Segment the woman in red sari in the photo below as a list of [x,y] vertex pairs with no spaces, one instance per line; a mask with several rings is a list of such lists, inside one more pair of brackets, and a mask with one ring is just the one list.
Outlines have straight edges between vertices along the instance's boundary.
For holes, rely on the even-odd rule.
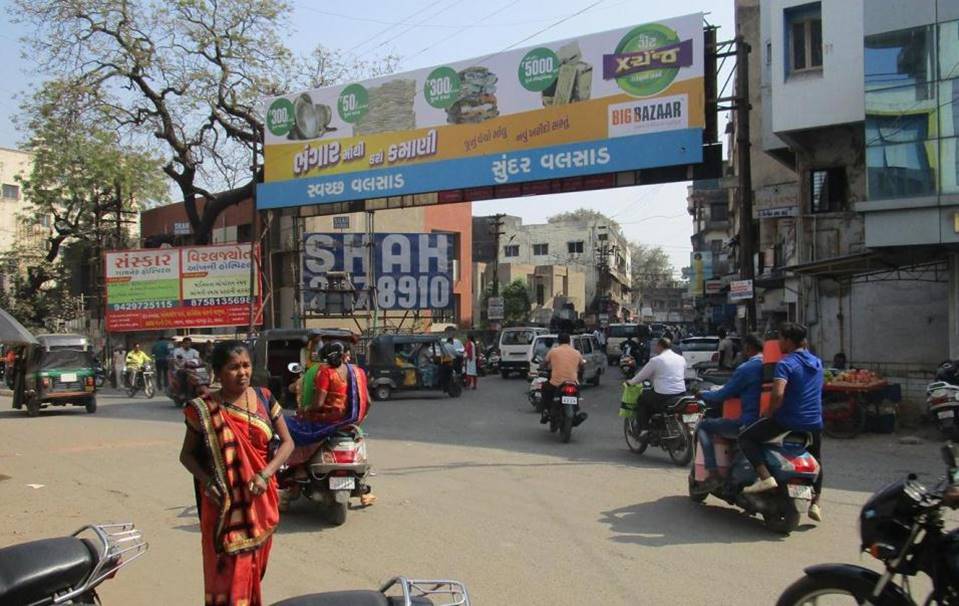
[[[219,342],[212,355],[211,364],[222,389],[190,402],[184,409],[187,428],[179,460],[193,476],[197,487],[204,575],[206,606],[258,606],[262,604],[260,585],[266,570],[273,534],[279,519],[277,486],[273,476],[293,450],[293,444],[279,406],[268,390],[251,387],[252,366],[249,351],[241,342]],[[280,442],[273,457],[269,458],[270,441],[277,434]]]

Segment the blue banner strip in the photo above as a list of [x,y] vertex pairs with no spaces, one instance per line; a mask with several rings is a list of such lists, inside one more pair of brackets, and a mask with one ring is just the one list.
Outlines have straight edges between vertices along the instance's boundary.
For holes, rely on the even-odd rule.
[[321,204],[477,187],[511,184],[702,162],[702,129],[694,128],[622,137],[501,154],[432,162],[406,166],[259,184],[257,188],[257,209],[268,209]]

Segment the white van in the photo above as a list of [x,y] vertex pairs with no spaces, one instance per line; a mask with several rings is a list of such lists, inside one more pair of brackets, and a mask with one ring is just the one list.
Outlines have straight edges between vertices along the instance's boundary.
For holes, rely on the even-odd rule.
[[537,335],[548,334],[548,329],[541,327],[513,327],[502,330],[499,341],[500,361],[500,373],[503,378],[508,378],[511,373],[519,374],[524,377],[528,376],[529,366],[529,361],[533,340]]

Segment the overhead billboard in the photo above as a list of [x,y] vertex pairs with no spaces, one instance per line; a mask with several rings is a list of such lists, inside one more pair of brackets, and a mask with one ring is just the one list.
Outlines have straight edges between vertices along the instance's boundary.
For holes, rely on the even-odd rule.
[[302,264],[303,300],[306,312],[323,313],[327,310],[326,300],[333,294],[330,273],[345,272],[356,291],[352,309],[370,309],[369,292],[372,277],[378,309],[383,310],[404,310],[447,309],[453,307],[453,234],[437,233],[374,233],[372,254],[373,268],[369,267],[370,255],[368,234],[348,233],[309,233],[304,235]]
[[[251,263],[255,263],[249,243],[205,246],[117,251],[106,253],[106,330],[113,332],[223,327],[248,325],[250,320],[250,295]],[[258,278],[255,283],[254,296],[259,309],[260,292]]]
[[257,186],[257,207],[262,209],[321,204],[470,188],[483,188],[702,162],[705,119],[703,17],[701,13],[690,15],[379,78],[272,98],[265,103],[265,182]]

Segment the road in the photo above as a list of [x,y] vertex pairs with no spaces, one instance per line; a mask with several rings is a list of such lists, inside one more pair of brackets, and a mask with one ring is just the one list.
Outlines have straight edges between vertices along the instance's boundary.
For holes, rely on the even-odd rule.
[[[267,601],[314,591],[373,587],[389,576],[450,577],[467,582],[475,604],[622,604],[675,602],[685,604],[768,604],[810,564],[835,560],[875,566],[858,552],[857,516],[862,503],[875,489],[912,471],[931,482],[943,473],[936,442],[902,446],[891,436],[864,436],[852,441],[826,441],[825,522],[817,527],[804,519],[800,530],[785,538],[769,533],[760,523],[713,499],[696,506],[686,497],[686,471],[672,465],[662,450],[635,456],[626,449],[617,412],[619,391],[613,367],[601,387],[583,391],[589,420],[575,431],[571,444],[562,444],[541,425],[525,399],[525,381],[490,376],[458,400],[429,396],[377,403],[367,422],[370,456],[377,472],[372,484],[379,501],[368,509],[351,511],[345,526],[329,528],[305,501],[283,516],[274,544],[264,590]],[[10,408],[9,398],[0,401],[0,546],[70,532],[89,522],[134,520],[150,541],[150,552],[102,587],[104,604],[200,604],[202,587],[198,528],[191,483],[177,460],[183,432],[182,413],[161,397],[150,400],[101,393],[99,412],[89,416],[81,409],[53,409],[34,419]]]

